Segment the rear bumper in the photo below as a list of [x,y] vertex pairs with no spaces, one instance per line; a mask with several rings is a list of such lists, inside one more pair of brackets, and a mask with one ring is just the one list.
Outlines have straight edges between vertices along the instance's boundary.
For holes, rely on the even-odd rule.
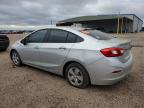
[[9,42],[7,41],[4,42],[0,41],[0,50],[3,49],[4,49],[8,48],[9,44]]
[[[94,63],[89,65],[88,67],[88,71],[90,76],[91,84],[96,85],[111,85],[120,81],[126,78],[129,74],[132,68],[133,63],[133,59],[132,55],[131,55],[129,60],[125,63],[117,62],[109,62],[108,60],[102,59],[100,63]],[[117,73],[113,73],[111,72],[118,71],[121,70],[121,72]]]

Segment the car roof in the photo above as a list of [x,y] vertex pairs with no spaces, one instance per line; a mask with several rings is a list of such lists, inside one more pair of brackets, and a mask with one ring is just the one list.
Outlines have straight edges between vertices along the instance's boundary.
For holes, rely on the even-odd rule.
[[69,31],[74,30],[78,31],[86,29],[91,29],[89,28],[77,27],[64,26],[53,26],[51,27],[39,28],[36,30],[47,29],[57,29],[68,30]]

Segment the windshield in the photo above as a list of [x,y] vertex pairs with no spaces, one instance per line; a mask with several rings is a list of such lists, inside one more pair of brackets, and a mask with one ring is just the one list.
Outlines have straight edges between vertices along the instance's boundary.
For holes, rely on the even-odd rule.
[[[83,33],[91,36],[99,40],[109,40],[113,38],[115,38],[111,35],[97,30],[87,30],[83,32],[82,30],[82,34]],[[86,32],[88,33],[85,33]]]

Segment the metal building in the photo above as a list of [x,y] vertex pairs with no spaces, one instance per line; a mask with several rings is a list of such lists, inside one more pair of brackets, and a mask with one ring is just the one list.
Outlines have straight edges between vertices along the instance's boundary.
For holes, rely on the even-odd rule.
[[89,16],[84,16],[72,18],[60,21],[55,25],[60,26],[79,26],[91,28],[100,30],[105,32],[114,33],[118,32],[120,33],[135,32],[139,32],[142,28],[143,22],[139,17],[134,14],[114,14],[112,15],[105,15]]

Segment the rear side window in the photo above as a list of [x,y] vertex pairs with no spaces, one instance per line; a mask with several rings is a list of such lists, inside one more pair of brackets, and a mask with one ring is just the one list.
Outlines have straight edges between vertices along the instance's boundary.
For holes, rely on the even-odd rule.
[[67,43],[73,43],[82,42],[83,40],[84,39],[72,33],[69,33],[67,39]]
[[80,42],[84,41],[84,39],[78,36],[76,40],[77,43]]
[[75,43],[76,41],[77,36],[71,33],[69,33],[67,39],[67,43]]
[[68,32],[66,31],[54,29],[52,29],[50,33],[50,35],[48,39],[48,42],[51,43],[65,43],[67,38]]

